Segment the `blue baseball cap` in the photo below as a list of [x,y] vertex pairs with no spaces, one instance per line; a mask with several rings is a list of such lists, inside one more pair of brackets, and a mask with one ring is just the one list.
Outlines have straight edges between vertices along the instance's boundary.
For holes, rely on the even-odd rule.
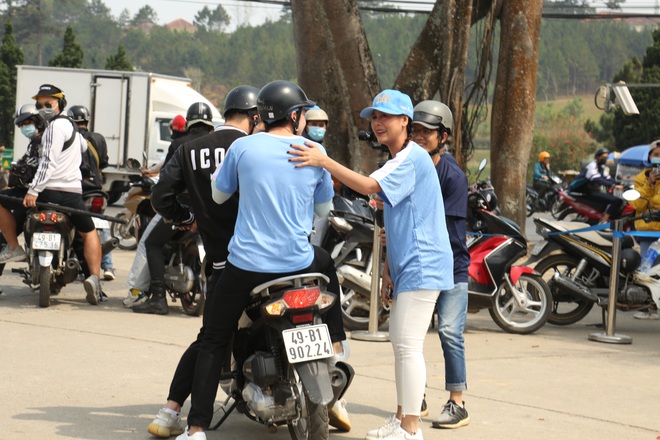
[[374,99],[371,107],[367,107],[360,112],[360,117],[365,118],[370,118],[374,110],[393,115],[403,115],[408,116],[411,120],[413,117],[413,107],[412,102],[409,96],[399,91],[395,90],[387,89],[378,94]]

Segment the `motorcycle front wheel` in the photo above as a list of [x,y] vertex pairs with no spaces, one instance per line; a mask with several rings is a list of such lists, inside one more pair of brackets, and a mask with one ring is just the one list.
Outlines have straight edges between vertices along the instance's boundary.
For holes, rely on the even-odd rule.
[[569,325],[577,322],[587,316],[593,307],[594,303],[590,301],[581,299],[577,300],[573,295],[568,292],[563,291],[557,286],[553,280],[554,273],[558,272],[568,278],[572,279],[578,264],[578,260],[576,258],[566,254],[559,254],[547,257],[541,261],[535,266],[535,270],[540,273],[549,286],[553,297],[553,302],[548,322],[554,325]]
[[191,316],[199,316],[202,314],[205,302],[205,291],[201,275],[201,266],[197,260],[199,255],[195,254],[188,257],[194,261],[189,261],[185,264],[192,268],[194,273],[196,274],[192,290],[183,294],[180,294],[181,304],[185,314]]
[[554,219],[558,219],[559,216],[563,210],[567,208],[560,198],[555,198],[557,199],[552,202],[550,210],[551,214]]
[[[127,224],[123,224],[118,222],[112,222],[110,230],[111,236],[119,239],[118,248],[125,250],[133,250],[137,249],[138,243],[136,236],[136,216],[134,215],[129,219]],[[126,212],[121,212],[116,215],[116,219],[126,219]]]
[[534,210],[534,199],[531,194],[527,193],[526,196],[526,203],[527,217],[528,217],[532,216],[535,211]]
[[501,285],[496,295],[495,302],[489,310],[491,317],[498,326],[509,333],[522,334],[530,334],[541,328],[547,320],[551,310],[552,296],[548,286],[539,275],[531,274],[522,274],[514,287],[524,294],[524,302],[520,304],[505,282]]
[[[297,403],[301,417],[295,423],[289,422],[287,425],[292,440],[327,440],[329,436],[329,426],[328,409],[326,405],[313,403],[309,398],[304,385],[300,384],[300,389],[302,389],[302,394],[298,395]],[[294,367],[289,364],[289,370],[290,378],[294,378],[298,382],[300,381]]]

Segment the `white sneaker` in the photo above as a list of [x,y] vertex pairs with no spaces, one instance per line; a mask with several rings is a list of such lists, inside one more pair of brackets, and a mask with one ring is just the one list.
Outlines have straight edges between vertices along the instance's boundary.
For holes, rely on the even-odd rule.
[[368,431],[365,438],[367,440],[378,440],[383,439],[400,427],[401,422],[394,414],[388,419],[386,419],[386,424],[378,428]]
[[329,425],[334,427],[341,431],[345,432],[349,432],[351,429],[351,425],[346,408],[346,403],[345,399],[341,399],[336,401],[332,408],[330,408],[328,412],[329,420]]
[[134,306],[144,303],[148,298],[145,292],[138,289],[130,289],[128,293],[127,297],[122,300],[124,307],[131,308]]
[[657,320],[660,318],[658,312],[656,311],[652,311],[648,310],[650,311],[641,311],[634,314],[633,316],[635,319],[646,320]]
[[99,277],[95,275],[90,275],[84,282],[84,288],[86,292],[86,296],[87,302],[93,305],[98,305],[100,301],[100,297],[101,289]]
[[168,438],[173,435],[177,435],[181,434],[185,431],[183,425],[182,425],[180,416],[176,416],[170,412],[163,409],[161,409],[156,417],[148,427],[148,432],[155,436],[163,438]]
[[18,262],[25,261],[27,257],[23,247],[19,245],[16,249],[11,250],[7,244],[0,252],[0,264],[10,262]]
[[204,432],[200,431],[192,435],[189,435],[188,432],[187,427],[185,431],[185,432],[180,435],[175,439],[178,440],[206,440],[207,438]]
[[114,268],[108,268],[103,270],[103,276],[104,280],[109,281],[115,280],[116,278],[116,276]]
[[423,440],[423,437],[421,428],[418,428],[415,434],[411,434],[409,433],[399,426],[392,432],[387,436],[383,439],[390,440]]

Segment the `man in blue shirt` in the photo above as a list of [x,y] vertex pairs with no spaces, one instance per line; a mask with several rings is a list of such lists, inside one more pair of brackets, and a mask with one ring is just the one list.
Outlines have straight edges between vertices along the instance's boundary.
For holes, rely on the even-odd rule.
[[438,319],[438,330],[445,361],[445,389],[450,392],[449,399],[439,417],[433,421],[433,428],[455,428],[469,424],[470,420],[462,398],[463,391],[467,389],[466,378],[465,344],[463,334],[466,322],[468,299],[468,268],[470,264],[470,258],[466,242],[466,224],[468,185],[467,178],[453,157],[447,153],[446,143],[453,126],[453,117],[449,108],[443,103],[436,101],[422,101],[414,107],[412,139],[429,152],[436,169],[443,197],[446,223],[453,255],[454,288],[441,291],[436,304]]

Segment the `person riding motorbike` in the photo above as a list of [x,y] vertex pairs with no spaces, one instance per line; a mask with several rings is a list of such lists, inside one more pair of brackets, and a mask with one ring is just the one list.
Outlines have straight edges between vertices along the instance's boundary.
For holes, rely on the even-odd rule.
[[[38,198],[40,202],[49,202],[84,211],[86,210],[82,197],[82,176],[80,167],[83,153],[87,150],[87,145],[72,121],[62,113],[67,104],[63,91],[51,84],[42,84],[34,98],[41,117],[50,122],[44,131],[38,168],[23,201],[24,207],[35,207]],[[73,213],[70,218],[79,233],[83,236],[85,257],[91,274],[84,282],[87,302],[96,306],[101,299],[100,271],[101,255],[101,245],[93,222],[90,216]],[[19,261],[25,258],[25,251],[18,245],[15,222],[12,215],[3,215],[0,210],[0,227],[9,244],[0,253],[0,262]]]
[[[148,293],[149,297],[144,303],[132,307],[133,312],[164,315],[169,313],[166,295],[165,276],[165,265],[164,246],[178,231],[161,217],[155,217],[150,222],[155,222],[148,235],[144,236],[148,267],[151,279]],[[190,106],[186,115],[186,127],[188,134],[173,140],[169,148],[163,167],[165,167],[178,148],[185,143],[207,135],[213,131],[212,113],[209,105],[203,102],[197,102]],[[187,205],[188,194],[179,194]]]
[[[647,157],[647,162],[652,166],[645,169],[635,176],[634,181],[634,189],[639,191],[641,197],[633,201],[629,202],[636,210],[635,216],[639,216],[650,211],[655,211],[660,210],[660,139],[651,143]],[[635,229],[639,231],[660,231],[660,222],[655,221],[647,222],[643,219],[635,220]],[[652,243],[658,239],[657,237],[636,237],[640,247],[640,253],[643,257]],[[647,311],[641,311],[634,314],[633,317],[639,319],[658,319],[659,315],[657,310],[651,309]],[[658,259],[653,265],[658,264]]]
[[585,200],[589,200],[589,204],[598,208],[604,214],[599,223],[607,223],[611,216],[615,216],[619,214],[624,206],[625,201],[621,198],[602,191],[602,187],[620,189],[624,187],[610,175],[606,163],[609,154],[609,150],[605,148],[599,148],[594,155],[594,160],[585,166],[568,187],[570,191],[582,193]]
[[468,295],[468,270],[470,259],[466,241],[466,224],[468,192],[468,180],[452,155],[447,153],[447,140],[453,130],[453,116],[450,109],[442,102],[426,100],[416,105],[413,110],[413,115],[411,139],[425,149],[431,156],[437,173],[443,198],[446,224],[453,256],[454,287],[440,292],[436,304],[438,320],[438,332],[445,360],[445,387],[449,394],[449,399],[445,405],[442,412],[433,422],[432,426],[438,428],[454,428],[469,425],[470,419],[463,400],[463,392],[467,389],[464,332],[467,317]]
[[[227,262],[205,311],[208,315],[196,365],[187,430],[177,440],[203,440],[213,414],[213,407],[226,350],[243,311],[248,304],[250,291],[262,283],[288,275],[320,271],[330,279],[328,290],[338,295],[339,287],[334,263],[327,252],[310,244],[307,237],[311,231],[313,209],[319,214],[328,214],[333,192],[330,175],[319,169],[303,173],[296,172],[287,159],[287,151],[291,142],[305,142],[300,135],[305,125],[304,114],[307,107],[314,105],[299,86],[287,81],[273,81],[259,91],[257,103],[260,119],[266,123],[266,132],[242,138],[235,141],[212,178],[213,201],[220,204],[229,201],[240,185],[239,209],[234,234],[230,241]],[[336,301],[324,317],[327,323],[335,352],[347,354],[341,342],[346,339],[339,305]]]
[[[253,133],[258,123],[257,102],[258,88],[245,85],[232,89],[225,98],[223,116],[226,122],[211,134],[186,143],[176,151],[167,165],[162,168],[159,181],[153,188],[151,200],[155,210],[168,222],[178,226],[189,227],[192,222],[196,222],[206,253],[208,281],[206,288],[206,306],[210,302],[217,281],[226,263],[229,241],[233,233],[238,211],[238,196],[233,197],[222,205],[210,203],[211,195],[210,179],[235,140]],[[204,311],[202,326],[196,339],[182,355],[171,383],[166,405],[147,428],[150,433],[164,438],[182,433],[180,414],[181,408],[191,392],[193,375],[201,341],[207,324],[208,314]],[[187,189],[190,197],[190,206],[183,205],[176,196]]]
[[550,154],[546,151],[542,151],[539,156],[539,161],[534,164],[533,173],[533,187],[538,193],[538,198],[542,199],[545,194],[552,186],[552,173],[550,167]]

